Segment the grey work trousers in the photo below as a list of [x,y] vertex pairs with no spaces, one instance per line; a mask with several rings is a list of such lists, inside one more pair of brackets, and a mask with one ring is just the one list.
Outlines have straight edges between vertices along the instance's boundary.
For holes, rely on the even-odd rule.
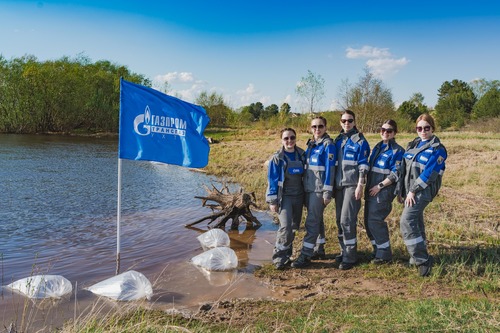
[[295,235],[294,230],[298,229],[301,223],[304,199],[302,195],[298,196],[284,196],[281,201],[281,207],[279,215],[279,221],[280,225],[276,237],[276,241],[273,253],[273,263],[279,263],[284,264],[289,260],[293,250],[292,246]]
[[430,202],[429,200],[425,200],[421,194],[423,192],[416,192],[415,199],[416,203],[410,207],[405,205],[402,214],[400,222],[400,229],[405,244],[410,255],[410,263],[418,266],[428,261],[429,257],[427,249],[424,222],[424,218],[423,211]]
[[301,252],[303,255],[309,258],[313,255],[315,246],[321,231],[324,233],[324,219],[323,215],[325,207],[323,197],[323,192],[306,192],[306,198],[307,214],[305,222],[306,235],[304,237],[303,242],[303,246]]
[[338,229],[338,236],[342,254],[342,262],[347,263],[355,263],[357,260],[357,220],[359,211],[361,207],[361,200],[355,200],[355,194],[356,186],[344,186],[336,191],[335,199],[336,209],[336,222]]
[[386,260],[392,260],[392,252],[390,244],[389,232],[387,224],[385,220],[392,210],[392,200],[381,200],[380,195],[374,196],[374,197],[367,195],[365,201],[365,209],[364,218],[367,234],[374,248],[375,253],[375,258]]

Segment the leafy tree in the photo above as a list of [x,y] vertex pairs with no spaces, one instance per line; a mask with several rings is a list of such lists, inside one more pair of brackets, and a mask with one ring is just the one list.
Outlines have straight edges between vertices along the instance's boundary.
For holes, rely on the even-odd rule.
[[398,107],[397,112],[404,116],[408,117],[410,120],[415,121],[421,114],[429,112],[429,108],[423,103],[424,98],[421,93],[414,93],[409,101],[405,101]]
[[239,119],[242,124],[249,124],[255,121],[256,120],[254,116],[251,111],[251,106],[249,105],[241,108],[241,112],[239,114]]
[[224,103],[224,99],[222,95],[215,92],[210,93],[209,95],[207,91],[202,91],[196,99],[195,103],[204,107],[211,120],[210,123],[211,126],[223,126],[227,125],[228,121],[231,116],[232,110]]
[[278,114],[279,110],[278,106],[275,104],[271,104],[265,108],[261,115],[261,119],[268,119]]
[[131,72],[125,67],[105,61],[93,63],[86,56],[79,55],[73,59],[66,57],[57,60],[40,62],[33,56],[26,56],[8,61],[0,56],[0,131],[11,133],[70,132],[75,130],[116,132],[118,128],[119,108],[119,80],[121,76],[129,81],[150,86],[150,81],[142,76]]
[[255,121],[260,119],[260,117],[263,111],[264,111],[264,107],[262,103],[261,102],[251,103],[248,110],[253,117]]
[[393,116],[394,110],[394,105],[390,89],[386,88],[382,81],[378,79],[365,67],[364,75],[360,77],[357,85],[352,85],[346,80],[342,81],[343,86],[340,89],[341,93],[340,102],[344,109],[350,109],[356,113],[356,119],[357,127],[362,131],[374,132],[379,128],[382,121]]
[[500,116],[500,87],[491,87],[477,102],[473,108],[472,114],[472,118],[475,119],[490,117],[496,117]]
[[499,80],[495,80],[489,81],[483,78],[482,79],[478,79],[474,80],[470,83],[470,87],[471,87],[478,100],[481,99],[486,92],[490,91],[490,89],[495,88],[500,89],[500,82]]
[[471,87],[466,82],[456,79],[451,82],[448,81],[444,82],[438,92],[439,97],[435,109],[438,123],[443,129],[451,126],[462,127],[470,117],[474,105],[477,99]]
[[321,100],[325,97],[325,91],[324,89],[325,81],[321,75],[311,72],[309,69],[306,76],[301,78],[300,82],[296,85],[296,94],[303,99],[307,106],[308,113],[313,113],[320,104]]
[[280,107],[280,108],[279,112],[285,114],[289,114],[291,110],[291,106],[287,103],[283,103]]

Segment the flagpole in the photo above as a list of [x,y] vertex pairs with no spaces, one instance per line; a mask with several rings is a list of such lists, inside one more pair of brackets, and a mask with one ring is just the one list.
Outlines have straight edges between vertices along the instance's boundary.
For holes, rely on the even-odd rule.
[[116,266],[116,275],[118,275],[120,270],[120,231],[121,209],[121,177],[122,161],[119,157],[118,160],[118,180],[117,201],[117,245]]

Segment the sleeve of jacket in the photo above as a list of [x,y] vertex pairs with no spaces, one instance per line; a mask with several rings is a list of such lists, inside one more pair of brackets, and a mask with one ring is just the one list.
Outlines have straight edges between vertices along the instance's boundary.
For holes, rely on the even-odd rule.
[[444,170],[445,162],[447,155],[446,151],[443,147],[438,147],[433,153],[425,166],[423,171],[417,179],[413,187],[410,191],[417,192],[422,189],[425,189],[431,182],[435,180],[440,173]]
[[391,159],[391,168],[390,173],[388,177],[392,182],[392,183],[396,183],[398,181],[400,172],[399,171],[401,167],[401,163],[403,158],[404,151],[401,147],[400,149],[396,149]]
[[366,180],[365,175],[368,173],[369,169],[369,165],[368,160],[370,153],[370,148],[368,143],[365,138],[358,143],[361,145],[358,159],[359,181],[364,184]]
[[336,155],[337,153],[336,145],[331,141],[325,148],[325,171],[323,189],[324,190],[323,197],[325,199],[331,199],[333,195],[334,184],[335,172],[337,157]]
[[278,204],[278,195],[279,185],[281,174],[281,163],[277,156],[273,156],[270,160],[268,164],[268,171],[267,175],[268,181],[268,187],[266,193],[266,202],[270,204]]

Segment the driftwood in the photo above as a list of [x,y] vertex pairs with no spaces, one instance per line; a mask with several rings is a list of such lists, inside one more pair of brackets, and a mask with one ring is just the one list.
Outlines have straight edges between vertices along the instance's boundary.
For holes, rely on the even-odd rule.
[[212,183],[212,190],[205,186],[204,187],[208,195],[203,197],[197,196],[194,197],[202,200],[202,206],[212,208],[212,214],[186,225],[187,228],[206,220],[210,220],[209,225],[216,220],[218,220],[216,224],[212,227],[225,229],[226,224],[229,219],[232,219],[231,229],[237,229],[239,226],[241,216],[245,219],[247,228],[257,228],[262,225],[252,213],[249,206],[257,207],[253,200],[256,200],[254,193],[246,193],[241,189],[235,193],[231,193],[225,183],[220,191]]

